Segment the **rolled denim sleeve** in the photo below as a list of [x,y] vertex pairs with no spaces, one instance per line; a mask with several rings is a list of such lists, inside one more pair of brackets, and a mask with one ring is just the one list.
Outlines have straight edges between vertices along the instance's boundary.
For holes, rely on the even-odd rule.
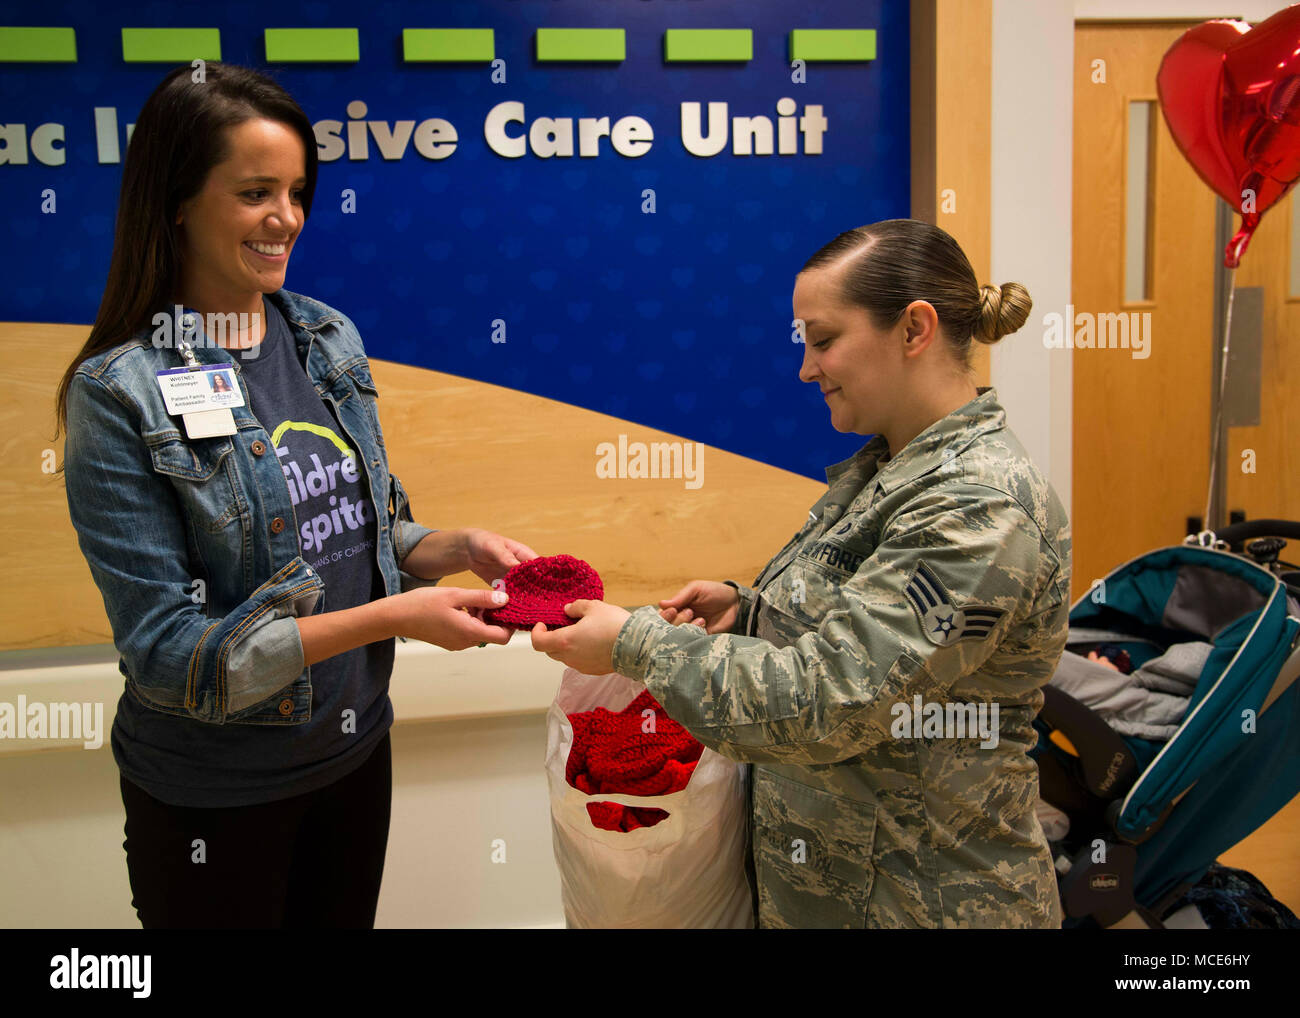
[[216,724],[270,698],[303,676],[306,662],[295,617],[312,614],[325,586],[317,574],[299,555],[279,569],[232,611],[221,617],[210,617],[194,595],[199,575],[189,557],[185,516],[171,484],[154,470],[151,457],[138,429],[138,412],[131,397],[96,377],[79,372],[70,383],[64,464],[69,512],[90,571],[100,591],[125,674],[140,697],[156,709]]

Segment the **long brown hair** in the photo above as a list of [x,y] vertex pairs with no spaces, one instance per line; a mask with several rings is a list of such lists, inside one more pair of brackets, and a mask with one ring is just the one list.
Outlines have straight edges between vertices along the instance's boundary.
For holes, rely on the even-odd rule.
[[243,66],[209,61],[201,76],[188,64],[169,72],[145,102],[130,138],[124,163],[113,246],[104,292],[90,335],[65,372],[57,389],[55,440],[67,425],[67,394],[73,375],[84,360],[121,344],[152,323],[155,314],[169,309],[181,275],[175,218],[180,206],[200,192],[212,168],[230,157],[228,129],[251,119],[266,118],[283,123],[302,137],[306,160],[302,203],[304,219],[309,216],[317,178],[317,145],[309,118],[287,92],[269,76]]
[[968,258],[948,232],[918,220],[898,219],[878,222],[842,233],[812,255],[801,271],[851,259],[843,275],[841,299],[847,304],[867,309],[877,328],[888,329],[898,322],[908,305],[920,299],[931,304],[961,366],[970,368],[970,340],[990,344],[1024,326],[1032,305],[1027,289],[1017,282],[980,286]]

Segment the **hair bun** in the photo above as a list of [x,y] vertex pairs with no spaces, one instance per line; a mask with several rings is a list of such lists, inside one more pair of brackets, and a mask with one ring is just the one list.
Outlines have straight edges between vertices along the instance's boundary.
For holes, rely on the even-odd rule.
[[999,286],[987,284],[980,288],[980,304],[978,318],[973,336],[977,341],[987,344],[995,343],[1004,336],[1018,331],[1027,321],[1032,302],[1026,289],[1020,283],[1010,282]]

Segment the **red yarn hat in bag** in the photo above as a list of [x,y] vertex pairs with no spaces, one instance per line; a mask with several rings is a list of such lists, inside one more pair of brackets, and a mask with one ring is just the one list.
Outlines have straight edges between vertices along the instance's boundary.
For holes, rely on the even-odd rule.
[[[681,725],[669,717],[647,689],[617,714],[602,707],[567,715],[573,730],[573,740],[566,766],[566,782],[585,794],[620,793],[641,796],[667,795],[686,789],[704,748]],[[606,801],[587,802],[586,807],[594,827],[604,830],[625,832],[656,825],[669,815],[666,811],[653,807],[626,806]],[[654,711],[656,723],[651,732],[645,729],[642,715],[648,709]]]
[[509,597],[508,603],[500,608],[485,609],[483,616],[488,623],[516,629],[530,629],[539,622],[558,627],[574,624],[578,620],[565,614],[564,605],[576,600],[603,600],[604,590],[600,577],[589,564],[572,556],[562,555],[535,558],[511,568],[504,577],[504,588]]

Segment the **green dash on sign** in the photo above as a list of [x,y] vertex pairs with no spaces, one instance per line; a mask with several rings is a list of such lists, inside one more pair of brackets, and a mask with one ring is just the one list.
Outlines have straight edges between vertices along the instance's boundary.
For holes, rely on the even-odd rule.
[[122,50],[124,62],[189,62],[195,59],[221,60],[220,31],[215,28],[122,28]]
[[752,31],[748,29],[668,29],[664,37],[664,57],[666,62],[700,62],[749,61],[753,59]]
[[563,61],[588,61],[619,62],[626,58],[625,30],[621,29],[574,29],[538,28],[536,38],[536,59],[540,62]]
[[0,62],[77,62],[75,29],[70,27],[0,27]]
[[354,63],[359,61],[359,33],[357,28],[282,28],[264,30],[267,62],[347,62]]
[[870,61],[876,59],[876,31],[868,29],[840,30],[822,30],[800,29],[789,32],[790,60],[801,59],[805,61]]
[[405,62],[491,62],[495,57],[494,31],[490,29],[413,29],[403,29],[403,49]]

